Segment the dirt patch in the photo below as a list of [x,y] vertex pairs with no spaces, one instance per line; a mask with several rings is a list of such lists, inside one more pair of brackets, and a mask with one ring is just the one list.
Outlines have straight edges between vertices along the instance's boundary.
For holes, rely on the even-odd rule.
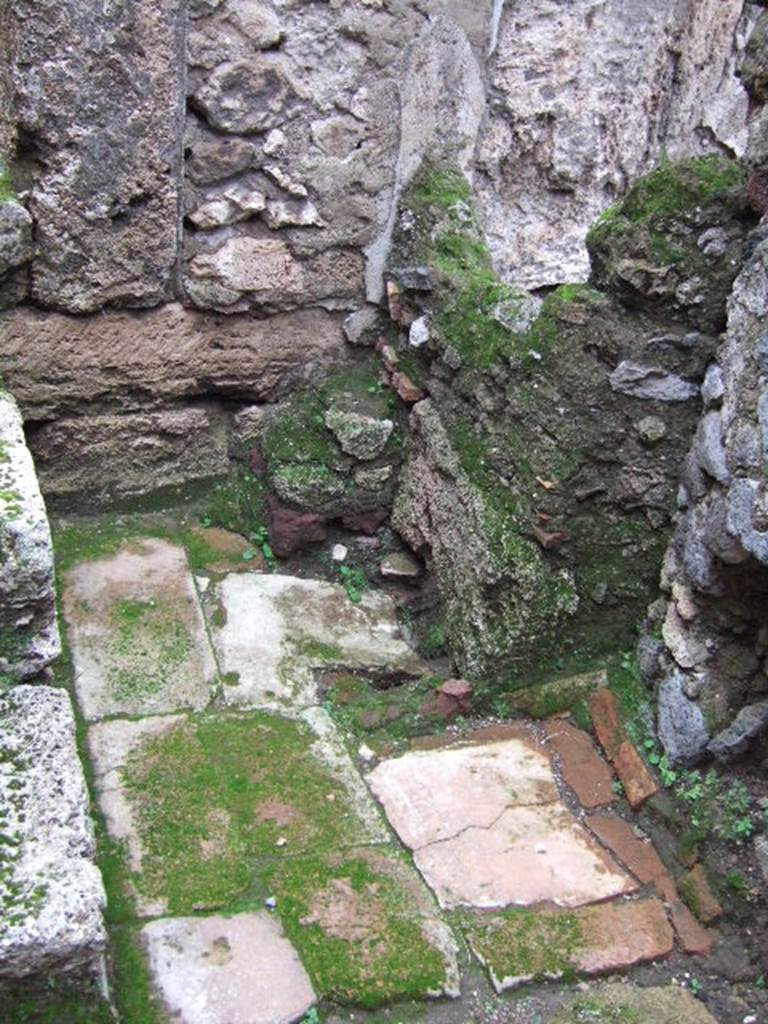
[[330,881],[327,887],[316,894],[310,906],[310,913],[303,919],[302,924],[317,924],[329,937],[362,944],[361,954],[367,962],[373,951],[369,949],[373,935],[378,932],[380,915],[376,906],[377,887],[374,882],[366,886],[363,892],[356,892],[350,880],[345,878],[337,878]]
[[260,803],[257,808],[257,816],[260,821],[269,821],[281,826],[286,826],[291,824],[299,818],[297,810],[292,805],[285,803],[278,798],[272,797]]

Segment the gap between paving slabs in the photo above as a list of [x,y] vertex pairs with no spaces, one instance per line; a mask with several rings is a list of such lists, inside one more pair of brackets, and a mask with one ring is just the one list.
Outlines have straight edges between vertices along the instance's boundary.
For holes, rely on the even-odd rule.
[[[65,594],[77,675],[76,687],[90,717],[172,711],[136,719],[114,717],[90,725],[88,744],[96,775],[96,790],[111,836],[124,846],[139,915],[188,915],[152,921],[141,929],[155,983],[169,1008],[191,1024],[223,1021],[215,1006],[215,984],[205,981],[211,968],[240,963],[237,948],[251,928],[275,934],[263,953],[288,966],[280,944],[294,942],[319,996],[366,1005],[458,991],[457,946],[418,875],[391,838],[330,717],[317,705],[294,711],[294,720],[257,710],[184,711],[207,703],[211,690],[207,671],[198,674],[193,699],[177,686],[176,670],[154,676],[150,695],[137,679],[137,694],[114,690],[115,666],[125,665],[123,610],[127,608],[132,637],[141,642],[141,668],[152,663],[152,640],[163,641],[152,614],[161,596],[170,593],[185,596],[186,623],[202,621],[181,550],[164,541],[143,540],[123,547],[113,556],[78,566],[66,575]],[[267,664],[269,682],[283,685],[284,714],[297,677],[303,682],[331,657],[316,633],[347,641],[347,652],[334,642],[331,658],[341,666],[385,668],[395,662],[397,670],[417,674],[421,664],[395,634],[394,612],[382,595],[370,595],[362,609],[348,603],[342,589],[310,581],[248,576],[248,596],[272,593],[283,621],[265,634],[283,655]],[[199,973],[184,987],[186,1002],[174,987],[169,935],[190,953]],[[229,606],[245,637],[263,637],[257,599],[248,620],[247,604]],[[213,918],[187,916],[223,910],[232,923],[201,955]],[[303,1009],[264,1004],[263,1021],[293,1020]],[[252,1023],[258,985],[227,1024]],[[196,629],[193,645],[205,670],[211,663],[205,630]],[[276,916],[263,921],[266,895],[276,898]],[[227,652],[212,615],[210,622],[220,654]],[[348,915],[355,900],[366,929]],[[303,597],[309,596],[313,615],[302,614]],[[241,704],[259,703],[258,689],[250,694]],[[278,918],[288,936],[274,932]]]

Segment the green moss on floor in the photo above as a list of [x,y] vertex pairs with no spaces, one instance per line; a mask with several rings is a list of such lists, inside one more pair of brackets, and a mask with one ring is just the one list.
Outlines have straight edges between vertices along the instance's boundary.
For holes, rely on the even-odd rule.
[[506,705],[508,710],[537,719],[545,719],[565,711],[572,711],[578,706],[584,704],[586,700],[596,689],[605,684],[605,674],[601,671],[574,676],[569,676],[522,689],[516,691],[506,697]]
[[107,678],[111,692],[116,698],[125,699],[136,696],[149,696],[158,692],[177,674],[194,650],[193,639],[178,610],[171,604],[165,602],[125,600],[115,604],[110,613],[112,633],[107,649],[110,660],[107,670]]
[[345,733],[376,748],[439,729],[442,723],[423,711],[425,703],[433,697],[435,689],[444,680],[434,676],[427,676],[383,689],[375,686],[370,680],[349,674],[340,673],[327,682],[324,694],[325,707]]
[[628,1006],[610,1005],[602,1001],[598,997],[580,996],[569,1007],[555,1018],[552,1024],[652,1024],[644,1018],[638,1010]]
[[[361,840],[361,830],[345,791],[311,751],[315,736],[303,725],[268,714],[194,716],[146,742],[133,752],[123,774],[145,855],[140,876],[134,880],[139,892],[148,899],[167,898],[170,913],[188,913],[195,909],[225,907],[251,887],[258,861]],[[280,837],[287,843],[277,846]]]
[[463,915],[464,932],[474,951],[497,979],[512,978],[540,980],[573,975],[576,963],[576,955],[584,943],[583,929],[577,914],[570,912],[549,912],[524,909],[514,909],[491,915]]
[[142,948],[138,936],[138,925],[127,924],[110,929],[110,956],[112,972],[113,996],[118,1013],[120,1024],[166,1024],[168,1019],[153,988],[145,952]]
[[338,1003],[374,1007],[396,1000],[407,1000],[439,992],[446,981],[444,962],[439,952],[428,942],[422,930],[419,906],[399,876],[403,870],[412,871],[393,854],[368,848],[357,851],[289,860],[266,870],[263,883],[277,900],[277,910],[288,937],[296,947],[318,993]]
[[215,485],[208,493],[205,512],[201,519],[204,525],[217,526],[248,537],[252,533],[258,532],[267,521],[266,497],[266,487],[263,480],[248,470],[239,470],[231,475],[229,479]]

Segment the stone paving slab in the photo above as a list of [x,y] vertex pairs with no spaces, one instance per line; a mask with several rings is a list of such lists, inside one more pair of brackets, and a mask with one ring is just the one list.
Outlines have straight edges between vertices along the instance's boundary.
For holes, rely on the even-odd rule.
[[436,895],[441,906],[448,909],[464,906],[479,908],[497,908],[513,905],[528,906],[547,901],[565,907],[573,907],[635,891],[637,885],[609,855],[599,847],[571,813],[559,801],[539,807],[511,807],[488,829],[467,828],[451,839],[424,846],[414,853],[415,862]]
[[381,1004],[417,998],[461,995],[456,938],[440,916],[434,900],[408,858],[397,847],[381,845],[320,852],[275,863],[265,870],[264,881],[275,900],[276,911],[306,966],[318,994],[335,1002]]
[[637,884],[589,834],[559,799],[549,757],[529,732],[530,738],[415,752],[379,764],[367,779],[400,839],[413,851],[417,866],[445,909],[463,906],[490,908],[550,901],[562,906],[575,906],[633,891]]
[[716,1020],[700,1001],[688,990],[676,985],[653,987],[639,987],[628,983],[612,982],[597,986],[588,993],[579,996],[553,1020],[551,1024],[583,1024],[587,1020],[601,1019],[607,1021],[635,1021],[639,1024],[717,1024]]
[[389,821],[404,843],[413,850],[452,838],[470,826],[487,829],[512,805],[548,804],[559,798],[548,754],[536,741],[531,730],[515,738],[489,744],[454,746],[436,750],[418,750],[381,763],[366,777],[371,790],[384,807]]
[[677,889],[671,875],[651,842],[638,838],[632,825],[620,817],[598,814],[594,814],[586,817],[586,823],[599,839],[628,869],[643,885],[653,884],[657,893],[665,902],[673,902],[678,898]]
[[169,1012],[178,1024],[291,1024],[301,1018],[316,1001],[310,980],[295,951],[285,936],[278,920],[265,911],[225,917],[166,918],[154,921],[144,926],[140,934],[147,948],[152,979]]
[[419,675],[427,669],[400,636],[393,600],[381,592],[366,592],[358,605],[351,602],[342,586],[296,576],[256,575],[229,575],[208,592],[205,599],[211,631],[225,681],[225,700],[228,705],[288,711],[317,703],[315,669],[341,668]]
[[[217,909],[251,876],[240,878],[239,867],[256,857],[293,856],[310,851],[318,841],[340,847],[390,841],[390,834],[327,713],[319,707],[305,711],[301,723],[260,712],[213,712],[200,715],[181,714],[134,720],[113,719],[91,725],[87,741],[94,770],[97,797],[111,837],[126,844],[129,867],[136,880],[135,897],[138,916],[158,916],[174,909],[174,898],[184,909]],[[246,786],[258,786],[252,811],[258,824],[233,819]],[[176,831],[189,837],[182,854],[162,853]],[[200,874],[197,898],[177,878],[187,869]],[[169,765],[157,763],[156,744],[167,746],[162,755]],[[217,871],[234,881],[215,885]],[[146,838],[150,839],[154,855],[147,859]]]
[[74,664],[76,694],[85,718],[90,722],[109,715],[144,715],[205,707],[210,700],[216,669],[196,591],[183,548],[163,540],[151,539],[125,543],[115,555],[80,564],[65,574],[64,607]]
[[49,977],[60,971],[87,970],[95,972],[107,942],[102,913],[106,902],[101,876],[94,862],[95,842],[89,811],[89,797],[76,746],[75,722],[68,694],[63,689],[22,685],[0,696],[0,978]]
[[486,968],[496,991],[500,992],[540,978],[557,979],[572,971],[588,975],[621,970],[640,963],[667,957],[673,952],[673,934],[662,903],[655,899],[615,901],[582,908],[572,912],[545,910],[536,911],[511,911],[504,914],[478,916],[466,926],[467,938],[474,953]]

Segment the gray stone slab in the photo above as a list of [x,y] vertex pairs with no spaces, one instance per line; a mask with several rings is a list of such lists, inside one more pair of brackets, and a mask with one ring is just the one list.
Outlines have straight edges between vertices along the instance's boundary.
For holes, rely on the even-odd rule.
[[[224,679],[226,704],[280,710],[287,713],[317,703],[315,670],[325,668],[365,669],[419,675],[424,665],[400,637],[393,601],[381,592],[367,592],[359,604],[352,604],[341,585],[281,575],[230,574],[205,596],[211,632]],[[219,607],[220,615],[212,614]]]
[[101,876],[94,863],[95,848],[88,793],[76,748],[74,715],[65,690],[34,686],[18,686],[0,698],[0,949],[0,978],[17,978],[77,970],[95,970],[107,943],[102,914],[106,901]]
[[64,592],[64,608],[73,656],[77,696],[85,718],[92,721],[108,715],[128,714],[133,715],[162,713],[187,708],[200,709],[209,702],[215,677],[215,663],[193,581],[182,548],[162,540],[151,539],[127,543],[115,555],[79,565],[66,574]]
[[[138,720],[113,720],[93,724],[88,731],[88,748],[93,770],[97,799],[110,836],[124,845],[128,856],[128,865],[132,873],[139,874],[142,864],[142,850],[133,809],[122,782],[121,771],[132,751],[145,740],[167,731],[187,718],[183,715],[167,715]],[[166,912],[165,901],[150,902],[134,891],[137,914],[141,916],[154,916]]]
[[300,1019],[316,1001],[310,980],[295,951],[284,935],[279,921],[267,912],[223,917],[161,919],[146,925],[140,933],[148,951],[150,970],[154,984],[177,1024],[289,1024]]

